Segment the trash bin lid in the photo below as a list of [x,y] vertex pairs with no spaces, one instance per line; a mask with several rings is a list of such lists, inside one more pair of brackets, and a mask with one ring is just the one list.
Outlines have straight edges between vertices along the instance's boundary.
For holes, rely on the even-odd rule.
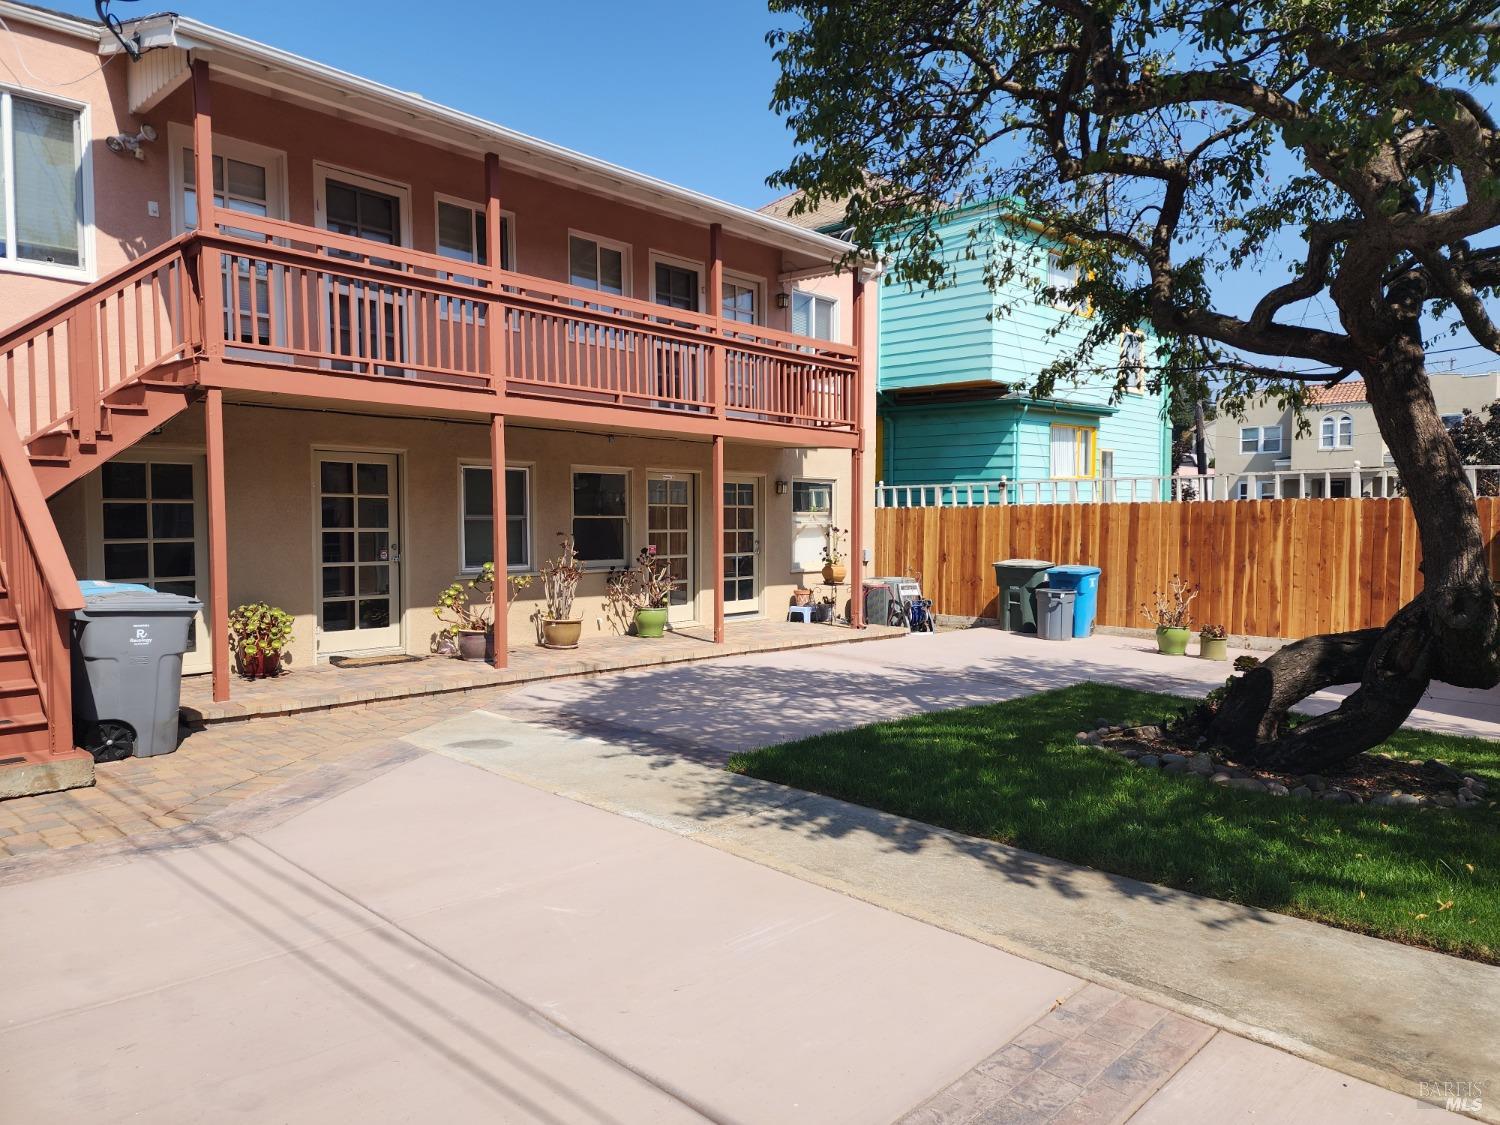
[[994,565],[1021,568],[1050,569],[1053,565],[1050,561],[1033,559],[1008,559],[996,561]]
[[1049,574],[1079,577],[1083,577],[1102,574],[1100,567],[1085,565],[1059,565],[1049,568]]
[[90,614],[107,613],[196,613],[203,607],[200,600],[187,596],[156,591],[143,584],[88,580],[79,582],[85,601],[85,608],[74,615],[86,619]]

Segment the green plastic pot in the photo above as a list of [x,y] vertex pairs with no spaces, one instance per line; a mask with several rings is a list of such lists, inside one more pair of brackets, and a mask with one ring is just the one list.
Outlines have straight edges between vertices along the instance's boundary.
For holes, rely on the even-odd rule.
[[1218,661],[1227,661],[1227,638],[1210,638],[1200,636],[1200,658]]
[[668,617],[668,611],[666,607],[653,608],[636,610],[635,621],[637,636],[644,638],[659,638],[663,637]]
[[1163,654],[1180,656],[1185,654],[1191,635],[1190,629],[1186,628],[1157,627],[1156,634],[1159,651]]

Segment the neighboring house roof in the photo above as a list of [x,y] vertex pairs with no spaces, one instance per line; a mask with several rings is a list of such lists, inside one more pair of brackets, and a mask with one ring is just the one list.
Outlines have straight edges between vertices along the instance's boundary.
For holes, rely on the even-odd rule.
[[848,199],[824,200],[815,207],[796,214],[792,213],[794,207],[805,198],[805,192],[797,190],[759,208],[759,212],[805,229],[829,233],[842,229],[845,222]]
[[1343,404],[1362,403],[1366,401],[1366,388],[1363,380],[1347,380],[1331,386],[1319,388],[1311,392],[1307,399],[1310,406],[1321,406]]

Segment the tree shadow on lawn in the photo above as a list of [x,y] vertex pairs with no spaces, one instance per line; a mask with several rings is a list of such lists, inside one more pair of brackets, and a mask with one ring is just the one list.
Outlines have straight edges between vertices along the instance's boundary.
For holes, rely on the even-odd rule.
[[[1216,929],[1266,919],[1262,907],[1445,948],[1497,943],[1447,916],[1418,927],[1413,917],[1459,891],[1497,895],[1490,873],[1500,869],[1493,816],[1354,808],[1237,792],[1136,767],[1072,737],[1097,723],[1159,720],[1183,702],[1144,698],[1118,686],[1199,697],[1211,684],[1147,667],[1136,669],[1001,655],[950,668],[893,668],[874,653],[862,661],[846,650],[820,668],[813,653],[788,654],[779,664],[718,661],[574,683],[560,706],[530,717],[602,738],[657,771],[686,760],[719,767],[736,751],[766,746],[745,765],[752,775],[836,800],[778,790],[730,776],[708,790],[695,778],[680,787],[693,818],[711,826],[736,820],[810,837],[878,836],[887,852],[913,854],[938,846],[967,855],[1016,884],[1046,885],[1069,899],[1099,893],[1094,877],[1083,878],[1075,865],[1096,867],[1116,895],[1155,902],[1192,903],[1204,926]],[[995,729],[1008,710],[982,706],[1026,695],[1024,730]],[[1074,691],[1037,695],[1068,680],[1084,685]],[[1181,890],[1224,902],[1186,899]]]

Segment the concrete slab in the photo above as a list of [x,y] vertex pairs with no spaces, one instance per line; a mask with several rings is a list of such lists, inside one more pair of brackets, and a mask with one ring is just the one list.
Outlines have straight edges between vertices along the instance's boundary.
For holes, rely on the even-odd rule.
[[1463,1120],[1436,1103],[1408,1098],[1244,1039],[1219,1034],[1130,1119],[1132,1125],[1199,1125],[1207,1121],[1228,1125],[1276,1122],[1328,1125],[1432,1125]]
[[1493,1013],[1500,1010],[1500,969],[1099,872],[806,793],[730,775],[641,736],[626,745],[480,712],[416,733],[413,741],[548,791],[568,794],[1016,953],[1166,1003],[1187,1014],[1414,1095],[1436,1074],[1463,1076],[1488,1084],[1500,1080],[1500,1042]]
[[435,757],[407,765],[263,834],[267,846],[328,883],[342,889],[431,948],[505,986],[514,995],[718,1120],[828,1123],[891,1120],[988,1054],[1080,985],[1073,978],[683,839]]

